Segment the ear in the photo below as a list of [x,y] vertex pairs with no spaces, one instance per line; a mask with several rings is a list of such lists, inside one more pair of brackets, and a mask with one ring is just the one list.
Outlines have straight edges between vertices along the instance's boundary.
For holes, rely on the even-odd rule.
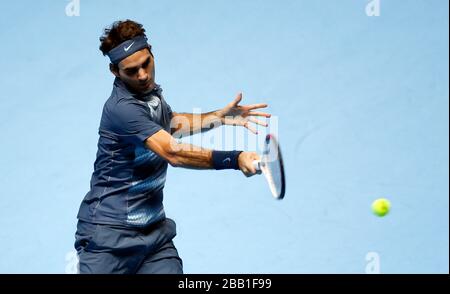
[[120,77],[118,66],[111,63],[110,63],[109,67],[111,72],[117,77]]

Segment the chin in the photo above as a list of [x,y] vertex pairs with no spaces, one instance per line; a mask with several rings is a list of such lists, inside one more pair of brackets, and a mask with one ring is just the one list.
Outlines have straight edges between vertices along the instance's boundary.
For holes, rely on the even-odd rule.
[[149,86],[142,88],[138,89],[141,91],[139,92],[146,93],[151,92],[155,87],[155,83],[153,82],[149,84]]

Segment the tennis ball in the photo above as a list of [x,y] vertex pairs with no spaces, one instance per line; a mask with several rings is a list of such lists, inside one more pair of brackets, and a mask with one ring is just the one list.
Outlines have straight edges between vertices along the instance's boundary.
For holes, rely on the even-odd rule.
[[372,204],[372,210],[374,214],[380,217],[382,217],[388,214],[391,206],[389,200],[382,198],[375,200]]

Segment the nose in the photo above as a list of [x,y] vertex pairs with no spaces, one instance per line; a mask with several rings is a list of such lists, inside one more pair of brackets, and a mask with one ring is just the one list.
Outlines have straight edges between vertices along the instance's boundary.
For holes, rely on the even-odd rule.
[[148,79],[148,75],[146,71],[142,68],[140,68],[138,72],[138,79],[141,81],[146,81]]

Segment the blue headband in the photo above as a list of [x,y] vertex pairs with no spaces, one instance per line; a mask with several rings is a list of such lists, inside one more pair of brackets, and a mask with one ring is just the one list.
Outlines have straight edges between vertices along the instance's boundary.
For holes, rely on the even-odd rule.
[[133,38],[122,43],[108,52],[107,54],[110,59],[111,63],[116,65],[122,60],[138,51],[143,49],[146,48],[150,48],[150,46],[147,42],[147,38],[145,36],[141,35]]

